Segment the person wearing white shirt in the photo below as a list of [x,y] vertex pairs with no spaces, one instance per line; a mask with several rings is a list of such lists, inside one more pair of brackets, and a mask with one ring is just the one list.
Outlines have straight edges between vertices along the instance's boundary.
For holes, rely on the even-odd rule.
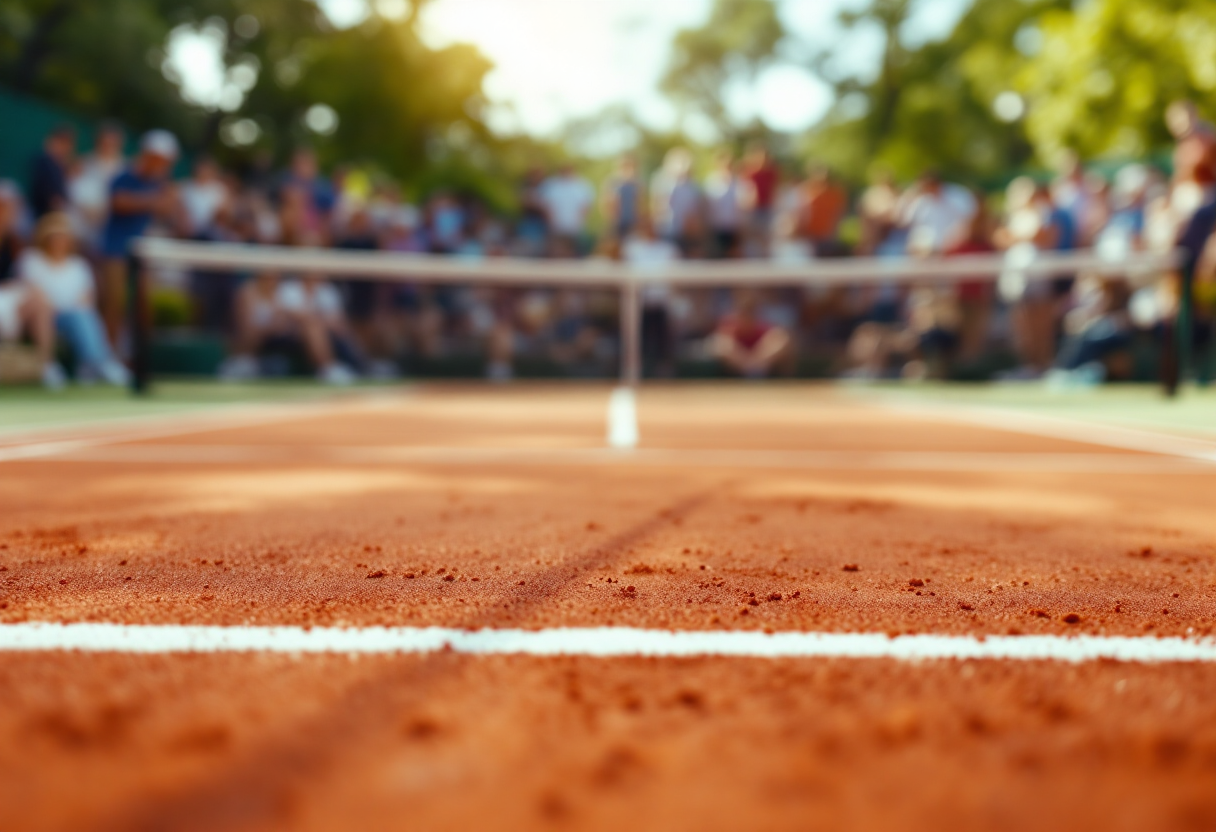
[[124,386],[129,379],[129,372],[113,355],[95,304],[94,278],[88,262],[74,251],[75,242],[70,219],[66,214],[54,212],[40,219],[35,231],[35,248],[23,254],[17,265],[17,273],[20,279],[38,290],[53,310],[56,331],[74,350],[79,366],[77,377],[85,381],[103,380],[117,386]]
[[364,367],[365,361],[351,335],[341,294],[335,286],[315,275],[306,275],[301,278],[283,281],[278,287],[276,298],[277,306],[298,323],[311,355],[319,368],[318,379],[327,384],[348,384],[356,379],[356,369]]
[[585,234],[588,214],[595,200],[594,190],[588,182],[577,175],[572,166],[565,164],[558,174],[547,179],[541,187],[540,198],[544,206],[553,240],[555,256],[577,256]]
[[18,340],[24,332],[29,335],[34,345],[44,387],[54,390],[62,388],[65,382],[64,369],[54,360],[55,342],[53,315],[49,304],[38,289],[17,279],[15,268],[21,257],[23,245],[17,226],[20,203],[20,192],[14,182],[0,179],[0,344]]
[[669,284],[661,279],[665,270],[681,259],[681,253],[676,244],[657,235],[649,217],[642,217],[637,225],[636,231],[623,242],[621,253],[622,259],[635,273],[644,279],[640,294],[642,308],[641,325],[643,362],[653,366],[660,377],[673,375],[675,341],[671,318],[672,293]]
[[126,134],[118,123],[104,123],[98,131],[94,151],[83,160],[70,179],[68,187],[71,214],[77,236],[87,248],[94,249],[99,245],[101,232],[108,216],[110,185],[126,164],[122,149]]
[[966,236],[971,218],[975,215],[977,208],[974,196],[966,189],[956,185],[943,183],[936,173],[931,172],[924,175],[915,193],[905,205],[901,223],[908,228],[908,249],[911,254],[923,256],[941,254],[961,242]]
[[714,243],[714,255],[721,258],[738,256],[745,219],[743,207],[743,184],[733,157],[728,151],[719,156],[715,170],[705,180],[705,192],[708,220]]
[[196,162],[192,178],[183,183],[179,189],[179,196],[184,214],[184,219],[188,234],[192,237],[206,237],[213,229],[216,217],[229,200],[229,189],[220,176],[220,170],[214,160],[204,157]]

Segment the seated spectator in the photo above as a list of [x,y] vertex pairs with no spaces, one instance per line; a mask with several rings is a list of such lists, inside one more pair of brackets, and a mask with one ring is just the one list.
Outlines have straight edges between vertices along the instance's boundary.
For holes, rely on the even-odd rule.
[[354,339],[345,312],[341,295],[335,286],[316,274],[305,274],[301,278],[283,281],[277,288],[276,299],[279,307],[292,317],[308,342],[310,355],[318,368],[318,379],[326,384],[345,385],[357,380],[357,372],[364,368],[365,361]]
[[16,341],[24,334],[33,341],[43,385],[49,389],[61,389],[65,380],[63,370],[54,359],[55,346],[53,313],[43,294],[33,287],[16,279],[15,267],[22,254],[22,240],[16,229],[17,214],[20,202],[19,191],[12,182],[0,182],[0,344]]
[[283,281],[276,272],[267,271],[258,274],[239,289],[236,302],[237,336],[234,354],[220,368],[220,378],[229,381],[244,381],[264,375],[259,355],[277,352],[302,352],[317,370],[318,379],[324,383],[340,385],[350,383],[355,377],[351,368],[335,360],[334,342],[326,318],[333,318],[332,308],[341,308],[341,300],[333,286],[312,279]]
[[1101,383],[1109,377],[1126,378],[1131,372],[1129,351],[1132,329],[1128,308],[1129,291],[1125,281],[1094,278],[1078,281],[1078,303],[1064,318],[1064,338],[1053,368],[1047,375],[1047,384],[1055,386],[1087,386]]
[[619,160],[617,170],[605,185],[603,203],[603,209],[611,240],[615,245],[619,245],[634,232],[642,210],[642,187],[639,179],[637,160],[631,155],[625,155]]
[[102,380],[116,386],[127,385],[129,372],[113,355],[95,304],[93,274],[88,262],[74,252],[75,243],[70,219],[64,213],[50,213],[40,219],[35,232],[35,248],[24,253],[17,265],[17,275],[44,295],[52,311],[57,332],[73,349],[77,363],[77,379],[88,382]]
[[741,292],[736,295],[734,313],[722,319],[710,341],[710,350],[727,371],[749,378],[763,378],[772,375],[780,363],[791,356],[791,338],[785,329],[768,324],[758,315],[759,299],[753,292]]

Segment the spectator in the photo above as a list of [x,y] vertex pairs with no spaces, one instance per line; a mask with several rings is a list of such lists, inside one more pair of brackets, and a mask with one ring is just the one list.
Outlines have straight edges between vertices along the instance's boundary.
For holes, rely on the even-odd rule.
[[541,196],[549,226],[553,255],[561,257],[574,257],[582,253],[586,239],[588,215],[595,199],[594,192],[590,184],[576,173],[573,165],[565,164],[556,175],[547,179],[541,190]]
[[46,138],[41,151],[34,159],[31,173],[29,203],[36,219],[48,213],[68,210],[70,206],[68,183],[69,168],[75,151],[76,132],[72,125],[57,126]]
[[23,247],[22,239],[17,230],[17,218],[20,205],[20,193],[15,184],[4,179],[0,184],[0,344],[17,340],[24,332],[34,343],[43,386],[54,391],[63,387],[65,380],[63,369],[54,359],[55,343],[53,313],[43,294],[35,288],[17,279],[16,266],[21,259]]
[[1073,227],[1076,231],[1078,245],[1089,246],[1104,224],[1103,196],[1095,190],[1093,178],[1087,174],[1078,155],[1070,149],[1062,154],[1059,176],[1052,182],[1050,193],[1053,203],[1069,215]]
[[668,377],[675,373],[675,342],[671,311],[672,294],[669,284],[653,278],[660,277],[663,270],[680,259],[680,251],[675,244],[658,236],[649,217],[642,217],[635,232],[622,245],[622,259],[638,274],[650,278],[640,287],[641,314],[642,358],[644,365],[652,367],[657,376]]
[[543,170],[535,167],[528,171],[520,191],[520,214],[516,229],[517,251],[521,256],[540,257],[548,253],[549,224],[543,193],[545,178]]
[[905,195],[906,200],[900,222],[908,230],[908,252],[914,255],[923,256],[939,254],[952,248],[965,238],[971,219],[976,211],[975,199],[969,191],[957,185],[943,183],[939,174],[928,170],[910,193]]
[[180,186],[180,196],[186,234],[195,239],[212,239],[217,236],[216,219],[227,206],[230,198],[229,190],[221,175],[220,168],[213,158],[202,156],[195,163],[192,177]]
[[[958,360],[972,363],[980,358],[990,331],[994,299],[994,288],[991,281],[982,279],[960,281],[956,288],[959,315],[958,330]],[[992,239],[992,219],[981,198],[976,197],[977,210],[970,220],[966,237],[947,252],[950,256],[985,255],[996,251]]]
[[78,238],[89,252],[97,252],[101,243],[101,236],[108,214],[110,186],[125,164],[123,153],[125,134],[121,126],[114,122],[104,122],[98,130],[94,151],[83,159],[69,182],[69,191],[73,218]]
[[715,168],[706,179],[705,190],[709,228],[712,236],[712,256],[720,258],[734,258],[741,254],[745,226],[744,199],[745,186],[737,170],[737,166],[732,153],[726,150],[717,156]]
[[703,228],[702,219],[702,193],[692,177],[692,156],[683,148],[674,148],[666,155],[663,166],[655,175],[651,187],[652,219],[659,234],[677,245],[684,257],[692,257],[700,251],[700,234]]
[[604,214],[612,240],[619,245],[633,233],[638,223],[642,207],[642,188],[638,175],[638,168],[636,160],[632,155],[626,155],[620,159],[617,170],[605,185],[604,202]]
[[[1016,304],[1014,311],[1014,325],[1018,349],[1023,362],[1021,367],[1006,376],[1009,380],[1038,378],[1051,367],[1054,358],[1060,302],[1071,290],[1072,278],[1066,275],[1050,281],[1017,279],[1012,272],[1001,289],[1006,301]],[[1071,215],[1053,204],[1048,188],[1026,177],[1021,177],[1011,182],[1007,190],[1006,202],[1008,215],[1005,226],[997,231],[997,245],[1003,249],[1026,252],[1067,250],[1073,248],[1075,237]]]
[[1096,236],[1095,244],[1104,255],[1118,257],[1142,249],[1146,224],[1146,209],[1149,188],[1152,181],[1150,171],[1142,165],[1128,165],[1120,170],[1116,176],[1113,190],[1114,194],[1113,210],[1104,226]]
[[86,260],[74,252],[75,243],[70,219],[63,212],[44,215],[35,230],[35,247],[22,255],[16,267],[19,278],[42,293],[53,312],[56,331],[72,348],[77,362],[76,378],[87,382],[101,380],[116,386],[125,386],[130,378],[127,370],[113,355],[95,306],[93,273]]
[[815,166],[802,187],[801,200],[800,234],[809,242],[817,256],[836,256],[840,254],[839,235],[839,226],[848,208],[848,196],[843,187],[834,180],[829,169],[822,166]]
[[780,172],[765,146],[758,143],[750,147],[744,161],[743,176],[745,184],[744,205],[749,215],[749,238],[746,255],[750,257],[765,257],[769,255],[774,227],[776,204],[780,182]]
[[752,291],[738,292],[735,299],[735,312],[722,319],[710,342],[710,350],[727,371],[748,378],[763,378],[772,374],[781,362],[791,356],[791,341],[788,332],[783,328],[772,326],[761,319],[758,313],[759,299]]
[[336,205],[337,195],[331,182],[320,175],[318,162],[315,154],[311,149],[302,147],[295,150],[292,156],[289,167],[279,184],[280,191],[288,188],[297,189],[303,202],[302,208],[308,215],[307,220],[310,226],[316,227],[329,219]]
[[873,255],[879,253],[898,223],[898,212],[900,205],[900,194],[892,174],[885,170],[880,170],[876,175],[873,183],[862,194],[858,207],[861,229],[860,254]]
[[102,240],[103,265],[99,289],[101,313],[111,344],[117,344],[123,321],[127,263],[131,242],[146,233],[156,217],[170,215],[177,209],[176,195],[168,178],[179,151],[177,140],[172,134],[162,130],[154,130],[145,134],[141,140],[139,154],[129,168],[115,178],[110,189],[109,212]]
[[330,385],[348,385],[357,379],[356,370],[363,367],[364,361],[351,333],[344,310],[341,296],[336,287],[315,274],[305,274],[300,278],[282,282],[276,289],[277,305],[295,320],[308,343],[310,355],[318,368],[317,380]]

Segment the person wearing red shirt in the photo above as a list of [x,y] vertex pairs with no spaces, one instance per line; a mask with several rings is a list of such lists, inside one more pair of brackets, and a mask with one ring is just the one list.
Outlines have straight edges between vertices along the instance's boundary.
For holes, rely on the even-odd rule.
[[749,253],[753,256],[768,256],[770,246],[778,187],[780,183],[780,174],[777,166],[764,146],[758,144],[752,147],[745,158],[743,176],[746,191],[744,204],[750,215]]

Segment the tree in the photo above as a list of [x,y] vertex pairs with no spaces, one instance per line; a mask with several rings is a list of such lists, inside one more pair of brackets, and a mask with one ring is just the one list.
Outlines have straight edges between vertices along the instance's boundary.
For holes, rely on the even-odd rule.
[[740,127],[725,104],[733,83],[752,83],[760,71],[777,60],[786,32],[772,0],[715,0],[708,19],[699,27],[682,30],[676,34],[668,67],[660,86],[682,108],[700,113],[709,119],[723,138],[732,137]]
[[832,70],[836,49],[821,54],[813,65],[836,88],[837,104],[806,142],[806,154],[831,165],[855,180],[863,179],[873,166],[884,167],[907,179],[932,166],[954,178],[975,183],[986,182],[1028,162],[1034,153],[1018,117],[1002,119],[993,109],[996,98],[1011,87],[1013,77],[1028,59],[1015,44],[1045,10],[1065,6],[1069,0],[976,0],[946,38],[910,47],[905,42],[906,25],[916,8],[916,0],[874,0],[868,7],[843,12],[839,20],[846,29],[869,27],[879,32],[885,44],[877,72],[872,78],[835,74]]
[[1018,76],[1018,84],[1029,100],[1028,132],[1041,158],[1050,159],[1067,147],[1078,151],[1084,156],[1139,156],[1168,146],[1169,141],[1162,115],[1171,100],[1192,99],[1209,119],[1216,114],[1216,4],[1208,0],[1092,0],[1073,9],[1060,9],[1042,17],[1043,46]]

